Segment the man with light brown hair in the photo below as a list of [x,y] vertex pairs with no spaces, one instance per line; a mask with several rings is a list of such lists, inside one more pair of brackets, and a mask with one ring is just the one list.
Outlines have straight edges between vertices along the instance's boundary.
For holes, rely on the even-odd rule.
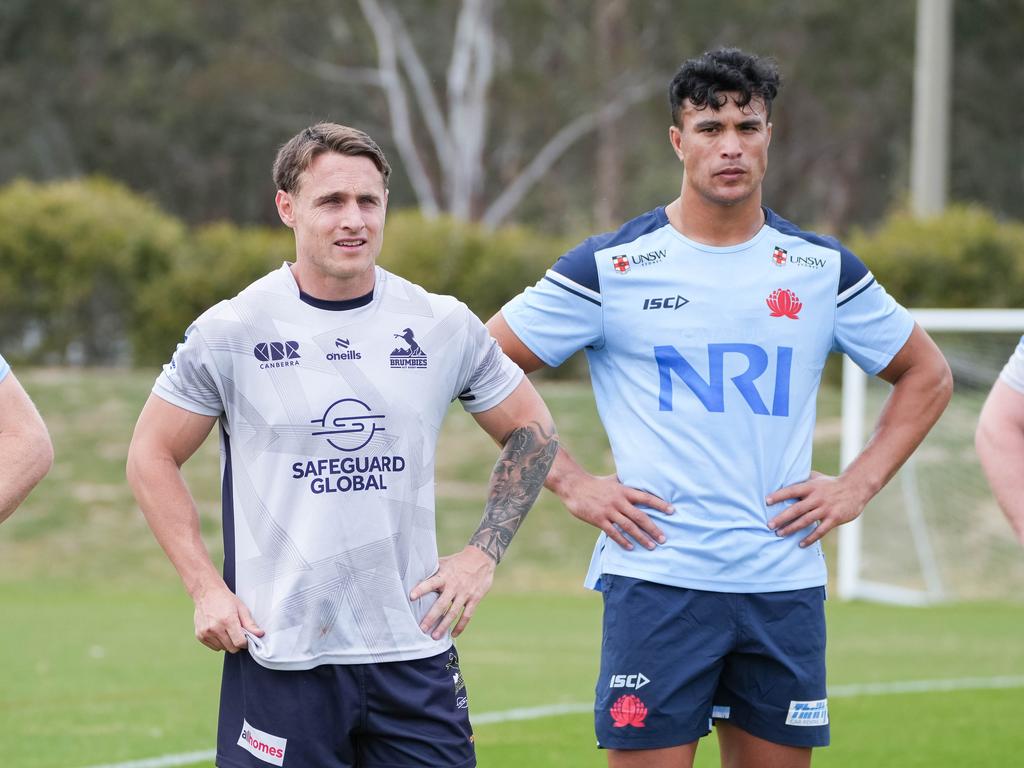
[[[322,122],[304,130],[282,147],[274,165],[278,216],[295,234],[296,258],[197,318],[157,382],[136,427],[128,462],[129,478],[146,518],[194,600],[196,638],[213,650],[226,650],[218,738],[218,766],[475,766],[466,687],[451,638],[463,631],[490,585],[497,564],[540,490],[558,444],[545,403],[466,306],[449,296],[437,296],[375,265],[382,246],[390,168],[378,146],[364,132]],[[434,518],[434,455],[443,417],[455,398],[503,448],[490,479],[483,520],[467,546],[454,556],[438,559]],[[198,515],[179,471],[219,419],[222,450],[225,574],[218,574],[200,538]]]

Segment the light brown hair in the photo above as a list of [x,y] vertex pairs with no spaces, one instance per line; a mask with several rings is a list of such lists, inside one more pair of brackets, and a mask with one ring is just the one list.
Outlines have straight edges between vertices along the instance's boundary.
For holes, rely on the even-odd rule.
[[320,122],[305,129],[291,139],[279,149],[273,167],[273,178],[277,189],[290,193],[297,191],[301,173],[308,168],[317,156],[326,152],[334,152],[348,156],[365,156],[371,159],[382,175],[385,190],[388,185],[391,168],[382,150],[368,135],[357,129],[329,122]]

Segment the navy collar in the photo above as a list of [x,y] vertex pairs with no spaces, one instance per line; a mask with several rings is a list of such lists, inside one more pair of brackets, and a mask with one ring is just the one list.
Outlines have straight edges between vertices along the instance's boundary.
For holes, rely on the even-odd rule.
[[299,289],[299,298],[305,303],[316,308],[333,311],[350,310],[365,306],[371,302],[373,298],[373,290],[366,294],[356,298],[344,300],[326,300],[317,298],[306,293]]

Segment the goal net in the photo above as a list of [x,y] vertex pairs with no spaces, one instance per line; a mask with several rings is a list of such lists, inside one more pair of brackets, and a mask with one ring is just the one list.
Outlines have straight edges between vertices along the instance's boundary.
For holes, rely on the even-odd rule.
[[[924,604],[952,600],[1018,598],[1024,595],[1024,554],[989,490],[974,450],[974,430],[985,398],[1024,330],[1024,310],[913,310],[915,318],[941,348],[953,372],[954,392],[950,405],[921,446],[857,519],[838,530],[838,589],[841,599],[864,599],[903,604]],[[872,430],[891,387],[876,377],[868,377],[848,358],[844,360],[841,462],[844,467],[857,455]]]

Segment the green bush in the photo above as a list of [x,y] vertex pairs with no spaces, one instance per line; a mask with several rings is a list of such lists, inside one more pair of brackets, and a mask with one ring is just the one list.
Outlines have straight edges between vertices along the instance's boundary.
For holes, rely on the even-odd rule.
[[239,227],[228,223],[220,223],[196,230],[182,245],[176,254],[170,271],[160,279],[152,281],[141,290],[137,298],[139,319],[132,330],[135,365],[166,362],[189,324],[207,309],[220,301],[234,296],[249,284],[279,266],[286,260],[294,260],[294,238],[288,228]]
[[436,293],[453,295],[463,301],[484,321],[500,309],[506,301],[537,281],[567,247],[566,241],[543,236],[520,227],[506,227],[492,232],[479,226],[445,217],[427,220],[413,210],[389,213],[380,263],[383,267]]
[[1024,307],[1024,225],[1017,222],[1001,222],[985,209],[972,206],[952,206],[940,216],[917,220],[904,210],[890,215],[879,228],[870,233],[857,231],[846,243],[869,267],[878,279],[899,302],[909,307],[971,308],[976,307]]
[[142,286],[159,280],[169,268],[171,256],[180,246],[186,234],[183,225],[140,196],[111,181],[95,178],[49,184],[18,181],[0,189],[0,326],[3,330],[4,354],[19,359],[51,363],[115,363],[128,358],[128,331],[138,319],[135,297]]

